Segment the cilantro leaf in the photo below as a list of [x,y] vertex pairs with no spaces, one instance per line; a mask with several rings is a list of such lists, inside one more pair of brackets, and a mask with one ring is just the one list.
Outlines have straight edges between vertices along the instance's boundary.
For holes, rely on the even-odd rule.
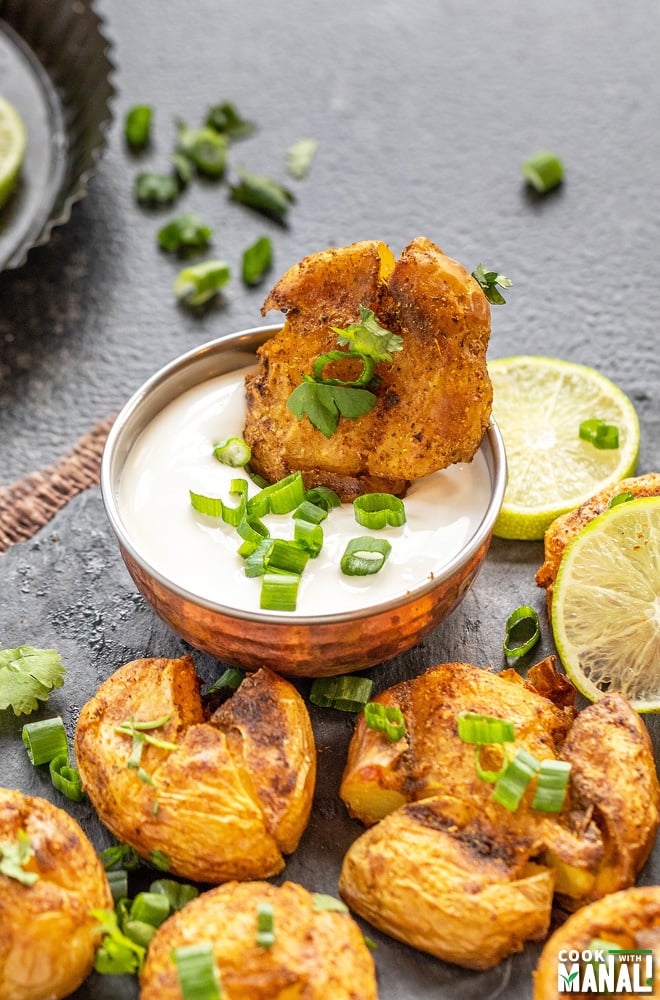
[[492,304],[504,304],[506,301],[496,287],[498,285],[502,288],[506,288],[512,285],[512,280],[495,271],[489,270],[485,270],[481,262],[472,274],[482,289],[488,301]]
[[12,707],[15,715],[28,714],[38,708],[38,700],[45,701],[53,688],[63,686],[65,669],[58,653],[52,649],[38,649],[28,645],[24,645],[14,649],[0,650],[0,710]]
[[120,930],[116,911],[103,909],[94,909],[89,912],[99,923],[105,934],[97,951],[94,964],[94,969],[101,974],[136,974],[141,970],[147,950],[127,936]]
[[345,418],[354,419],[369,412],[376,402],[376,396],[368,390],[350,387],[320,384],[312,380],[305,379],[290,395],[287,402],[289,408],[300,421],[306,415],[311,424],[328,438],[336,431],[340,414]]
[[333,331],[338,334],[338,341],[340,345],[351,345],[352,350],[368,356],[377,361],[393,361],[390,352],[402,351],[403,344],[403,338],[381,326],[372,309],[359,305],[360,322],[343,329],[332,327]]
[[0,874],[10,877],[27,886],[33,885],[39,879],[39,874],[35,872],[25,871],[24,866],[33,855],[33,849],[27,834],[24,830],[19,830],[16,842],[8,841],[0,843]]

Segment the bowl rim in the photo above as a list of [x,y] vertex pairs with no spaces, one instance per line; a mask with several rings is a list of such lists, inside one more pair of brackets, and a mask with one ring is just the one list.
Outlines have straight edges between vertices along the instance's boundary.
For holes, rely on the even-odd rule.
[[174,377],[197,363],[201,364],[204,357],[237,349],[254,354],[256,348],[282,329],[283,322],[244,329],[206,342],[176,357],[154,373],[130,397],[119,412],[108,435],[101,458],[100,487],[106,514],[120,547],[147,575],[181,599],[227,617],[271,626],[284,625],[291,627],[330,624],[354,621],[395,610],[434,590],[453,576],[461,566],[469,564],[481,547],[488,543],[503,501],[507,477],[506,453],[501,432],[492,415],[479,448],[487,444],[491,454],[485,456],[491,478],[491,496],[482,520],[465,546],[432,578],[396,597],[359,609],[319,615],[275,614],[256,609],[248,610],[225,605],[194,593],[176,583],[151,565],[131,540],[123,524],[117,499],[119,481],[124,463],[117,453],[124,446],[126,455],[148,422],[143,423],[126,447],[124,440],[141,409],[156,390],[163,389]]

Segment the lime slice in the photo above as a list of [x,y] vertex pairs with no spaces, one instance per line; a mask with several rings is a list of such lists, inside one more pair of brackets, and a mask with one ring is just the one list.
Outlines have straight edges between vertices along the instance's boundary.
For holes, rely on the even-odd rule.
[[593,519],[576,537],[564,553],[555,583],[552,606],[552,624],[556,646],[567,674],[579,690],[592,701],[609,692],[618,692],[626,696],[639,712],[660,712],[660,497],[648,497],[619,504]]
[[5,203],[13,191],[15,187],[24,156],[27,138],[25,129],[22,119],[14,107],[0,96],[0,208]]
[[[530,540],[542,539],[547,526],[559,515],[573,509],[600,490],[632,474],[636,463],[639,445],[639,424],[632,403],[611,381],[589,367],[546,357],[520,356],[491,361],[488,367],[494,390],[493,414],[503,436],[508,462],[508,482],[501,511],[494,529],[496,535],[503,538]],[[614,449],[598,448],[580,437],[580,426],[584,420],[600,419],[619,428],[619,446]]]

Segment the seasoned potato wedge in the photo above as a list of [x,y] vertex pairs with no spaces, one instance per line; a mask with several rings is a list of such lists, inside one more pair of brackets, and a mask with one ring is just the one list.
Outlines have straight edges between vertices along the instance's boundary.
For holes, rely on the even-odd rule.
[[504,832],[474,805],[443,797],[434,797],[399,808],[364,834],[350,847],[344,862],[339,885],[342,896],[354,910],[384,932],[447,961],[478,970],[489,968],[514,951],[519,951],[527,940],[542,940],[548,932],[555,879],[551,870],[530,863],[530,841]]
[[45,800],[2,788],[0,792],[0,855],[3,847],[18,843],[19,836],[27,836],[31,857],[21,866],[25,872],[39,875],[32,885],[24,885],[17,879],[0,874],[0,1000],[58,1000],[74,992],[91,971],[97,946],[101,938],[100,927],[90,911],[97,908],[113,908],[112,898],[103,867],[91,844],[76,821],[64,811]]
[[[646,995],[656,997],[660,995],[660,980],[657,975],[660,964],[660,886],[641,886],[618,891],[590,904],[571,916],[547,941],[539,959],[534,976],[534,1000],[558,1000],[558,957],[564,950],[581,952],[589,949],[594,939],[608,942],[624,952],[635,950],[649,950],[653,951],[654,990]],[[570,961],[566,965],[573,967]]]
[[[174,948],[211,941],[221,982],[223,1000],[375,1000],[377,993],[373,961],[358,927],[347,913],[315,909],[315,896],[297,884],[286,882],[279,888],[264,882],[240,883],[233,882],[205,892],[165,922],[152,940],[141,976],[141,1000],[181,1000],[182,995],[172,954]],[[271,948],[260,947],[256,941],[257,909],[260,904],[272,905],[275,940]]]
[[[176,660],[148,659],[127,663],[106,680],[80,714],[76,735],[76,756],[83,783],[101,819],[121,841],[131,845],[145,858],[155,849],[166,854],[171,872],[202,882],[271,876],[284,867],[283,853],[293,852],[309,818],[315,778],[315,750],[310,721],[304,702],[290,683],[264,668],[246,678],[236,692],[208,720],[205,716],[191,657]],[[137,739],[117,729],[132,719],[137,723],[166,720],[148,734],[166,746],[143,742],[139,765],[128,766]]]
[[[252,450],[251,465],[271,482],[300,469],[307,486],[325,484],[347,501],[364,492],[384,491],[402,495],[411,481],[459,461],[471,461],[489,422],[493,392],[484,360],[490,332],[490,305],[478,284],[462,265],[444,255],[430,240],[419,237],[410,243],[396,263],[388,247],[374,240],[310,255],[290,269],[279,281],[266,299],[262,312],[277,308],[287,313],[284,328],[259,349],[260,370],[246,379],[248,412],[244,435]],[[305,418],[299,421],[287,407],[288,397],[312,368],[316,358],[338,348],[336,328],[345,328],[358,320],[360,305],[373,310],[382,326],[403,338],[403,349],[394,356],[394,361],[377,363],[377,400],[372,410],[357,419],[340,418],[336,432],[327,438]],[[353,379],[360,373],[360,361],[333,361],[332,378]]]

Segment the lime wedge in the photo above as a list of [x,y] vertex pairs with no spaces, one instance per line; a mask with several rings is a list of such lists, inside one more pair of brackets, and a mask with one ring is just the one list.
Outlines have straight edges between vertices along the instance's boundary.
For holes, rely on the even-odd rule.
[[[488,366],[494,392],[493,413],[503,436],[508,462],[508,482],[501,511],[494,529],[495,534],[503,538],[530,540],[542,539],[547,526],[559,515],[573,509],[600,490],[632,474],[636,463],[639,446],[639,423],[632,403],[616,385],[592,368],[547,357],[519,356],[491,361]],[[587,420],[601,420],[618,428],[618,448],[600,448],[580,437],[580,425]]]
[[24,157],[27,138],[24,124],[16,109],[5,98],[0,97],[0,207],[2,207],[14,190]]
[[567,674],[579,690],[592,701],[610,692],[619,692],[628,698],[636,710],[642,712],[660,712],[660,497],[648,497],[619,504],[593,519],[575,538],[564,553],[555,584],[552,606],[552,624],[556,646]]

